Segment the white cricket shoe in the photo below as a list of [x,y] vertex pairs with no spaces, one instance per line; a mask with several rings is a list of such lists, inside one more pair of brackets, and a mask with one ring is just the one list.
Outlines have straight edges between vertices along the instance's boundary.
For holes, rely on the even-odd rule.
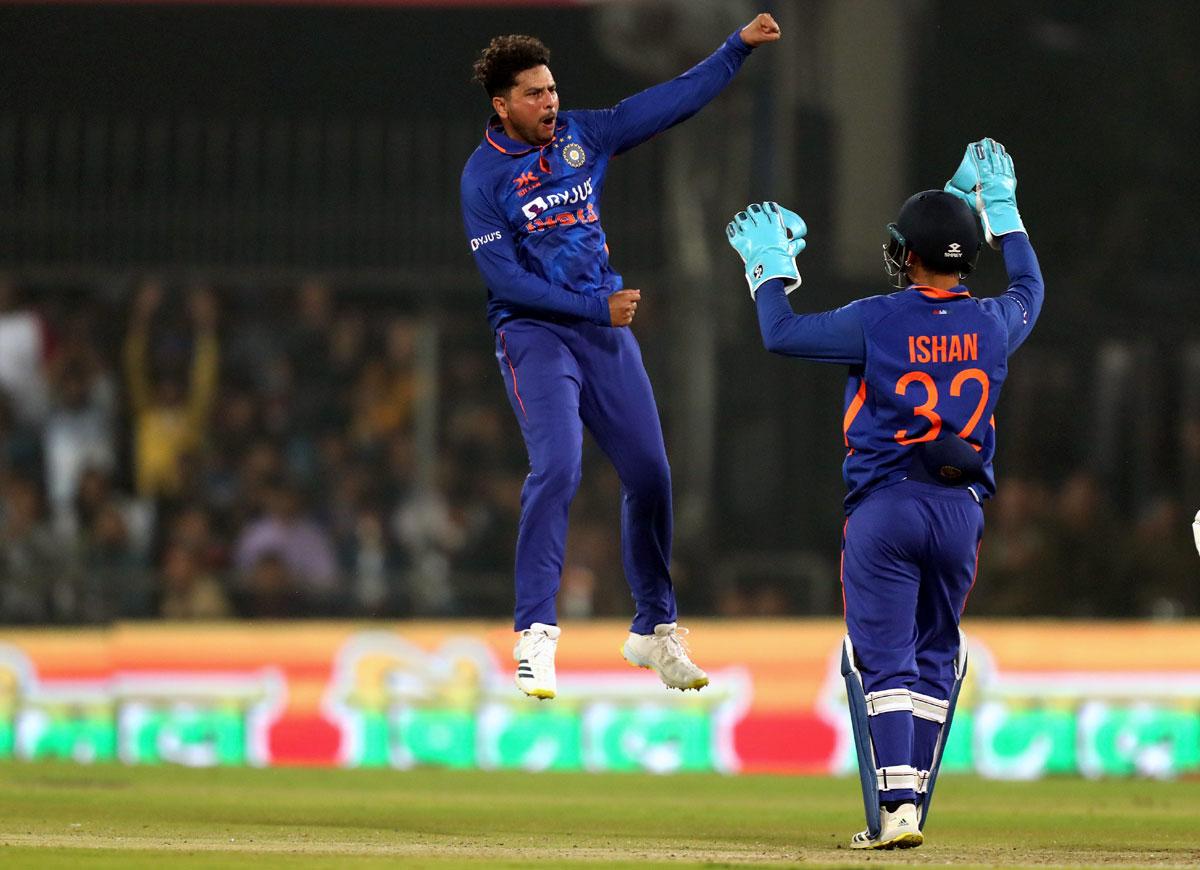
[[622,648],[622,655],[628,663],[637,667],[655,670],[667,687],[681,690],[694,689],[698,690],[710,683],[707,674],[690,660],[687,649],[681,638],[688,633],[687,629],[677,628],[676,623],[666,623],[655,626],[654,634],[644,635],[630,633]]
[[513,656],[518,665],[515,677],[517,687],[526,694],[541,699],[550,699],[556,697],[555,651],[561,630],[558,626],[535,623],[521,633],[514,647]]
[[923,845],[923,835],[919,828],[916,809],[913,803],[901,804],[893,813],[881,807],[881,829],[878,838],[871,838],[866,830],[854,834],[850,844],[852,849],[883,849],[890,850],[896,848],[906,849]]

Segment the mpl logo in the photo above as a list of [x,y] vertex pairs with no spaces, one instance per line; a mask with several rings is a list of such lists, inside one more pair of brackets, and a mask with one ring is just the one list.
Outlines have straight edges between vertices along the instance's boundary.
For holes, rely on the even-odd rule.
[[522,211],[526,218],[530,220],[534,219],[549,209],[549,206],[543,196],[539,196],[522,206]]
[[593,193],[592,181],[590,177],[581,184],[575,185],[568,189],[539,196],[522,206],[522,211],[526,218],[531,221],[550,209],[564,205],[573,205],[587,200]]
[[962,255],[961,247],[960,243],[950,243],[944,255],[946,258],[960,258]]

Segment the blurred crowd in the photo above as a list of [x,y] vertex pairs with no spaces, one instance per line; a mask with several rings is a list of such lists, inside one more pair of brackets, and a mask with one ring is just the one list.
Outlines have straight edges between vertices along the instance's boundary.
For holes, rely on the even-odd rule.
[[[0,623],[93,623],[132,618],[502,616],[512,607],[511,561],[526,459],[479,312],[418,314],[380,293],[336,292],[319,279],[276,292],[173,286],[150,277],[108,295],[93,288],[28,296],[13,282],[0,279]],[[1010,476],[989,511],[981,577],[970,603],[973,614],[1173,617],[1200,613],[1196,566],[1183,505],[1163,498],[1129,518],[1115,509],[1096,479],[1081,471],[1056,488]],[[629,613],[629,598],[621,575],[617,478],[589,441],[581,489],[575,501],[560,606],[565,619]],[[769,589],[749,602],[724,590],[695,588],[691,598],[727,615],[782,615],[798,597],[787,590]],[[836,547],[829,547],[830,576],[836,578]]]
[[[281,292],[218,292],[206,284],[175,288],[150,277],[109,297],[93,290],[27,296],[15,283],[0,279],[0,623],[91,623],[130,618],[213,619],[233,617],[499,615],[512,609],[511,558],[527,461],[480,316],[418,317],[379,293],[335,293],[318,279]],[[619,572],[619,546],[609,514],[618,505],[614,475],[588,473],[574,507],[570,561],[564,580],[563,613],[584,618],[607,607],[596,572]],[[420,444],[421,419],[435,437]],[[604,465],[588,450],[588,465]]]
[[1165,619],[1200,616],[1200,561],[1189,528],[1194,511],[1187,511],[1178,499],[1165,495],[1153,498],[1130,516],[1119,511],[1094,473],[1079,470],[1054,487],[1020,477],[1002,478],[996,499],[988,504],[978,578],[967,605],[971,615],[1025,615],[1079,618],[1135,617]]

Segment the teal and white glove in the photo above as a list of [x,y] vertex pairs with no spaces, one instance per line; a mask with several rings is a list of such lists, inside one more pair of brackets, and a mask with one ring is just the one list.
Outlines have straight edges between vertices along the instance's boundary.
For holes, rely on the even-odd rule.
[[967,146],[962,162],[944,189],[960,198],[979,214],[988,244],[995,249],[999,248],[999,237],[1012,232],[1026,232],[1017,208],[1015,190],[1017,182],[1012,158],[1001,144],[988,137]]
[[794,258],[807,246],[804,237],[808,228],[800,216],[774,202],[749,205],[746,210],[738,213],[725,229],[729,242],[743,260],[752,300],[761,285],[774,278],[784,279],[786,292],[790,294],[802,282]]

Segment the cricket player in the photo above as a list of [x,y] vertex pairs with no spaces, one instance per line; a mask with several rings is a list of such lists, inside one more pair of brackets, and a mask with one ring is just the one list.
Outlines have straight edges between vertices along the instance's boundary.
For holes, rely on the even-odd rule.
[[[850,367],[843,416],[847,518],[843,536],[842,579],[848,637],[842,652],[869,828],[851,838],[852,848],[919,847],[942,751],[967,661],[958,622],[974,580],[984,522],[982,501],[994,494],[995,409],[1007,371],[1008,358],[1030,334],[1043,303],[1043,284],[1039,266],[1016,206],[1014,162],[999,143],[987,138],[972,144],[946,189],[919,192],[904,203],[884,245],[886,270],[900,292],[860,299],[836,310],[795,315],[785,296],[801,282],[794,258],[805,246],[803,219],[773,203],[751,206],[727,225],[728,240],[743,258],[765,348],[775,353]],[[988,242],[1003,253],[1010,286],[1000,297],[976,298],[960,281],[973,269],[980,246],[977,214]]]
[[672,529],[670,474],[657,408],[631,324],[642,296],[639,290],[626,288],[611,264],[600,219],[600,197],[610,160],[696,113],[727,85],[754,47],[780,39],[780,29],[770,14],[760,14],[705,60],[685,73],[603,110],[562,112],[546,46],[532,36],[496,36],[474,64],[475,78],[487,91],[493,111],[481,144],[466,162],[461,181],[461,203],[468,242],[488,290],[488,317],[495,334],[495,355],[529,454],[530,472],[524,484],[515,559],[516,684],[526,694],[543,699],[555,697],[556,601],[563,563],[569,506],[581,478],[582,426],[586,426],[618,471],[623,493],[621,528],[623,567],[637,609],[622,654],[632,665],[655,669],[667,687],[699,690],[709,677],[690,660],[677,625],[676,602],[669,570]]

